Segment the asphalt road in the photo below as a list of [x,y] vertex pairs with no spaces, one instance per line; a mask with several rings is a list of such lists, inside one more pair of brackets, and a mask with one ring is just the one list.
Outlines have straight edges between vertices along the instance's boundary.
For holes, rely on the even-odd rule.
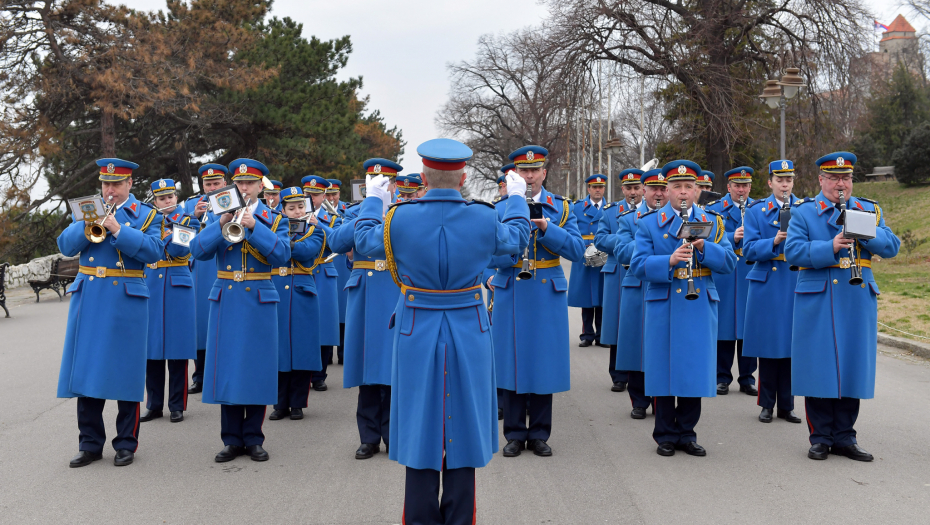
[[[806,426],[779,421],[760,424],[754,398],[732,391],[728,396],[704,400],[697,441],[709,451],[707,457],[696,458],[680,453],[670,458],[657,456],[651,434],[654,419],[631,420],[628,394],[609,392],[606,348],[578,348],[572,336],[572,390],[555,396],[551,459],[525,453],[516,459],[497,456],[477,474],[479,524],[707,523],[926,523],[930,514],[930,363],[888,347],[879,347],[876,399],[863,402],[857,429],[860,444],[877,458],[868,465],[837,456],[818,463],[808,459]],[[43,299],[42,304],[23,303],[11,308],[14,318],[0,321],[0,523],[141,523],[145,524],[222,523],[389,524],[400,523],[405,469],[382,454],[364,462],[353,459],[358,440],[354,414],[357,391],[341,389],[341,366],[331,367],[328,392],[312,392],[304,421],[266,421],[264,428],[270,461],[258,464],[245,457],[219,465],[212,458],[221,448],[218,406],[200,404],[199,395],[191,396],[185,422],[171,425],[166,418],[142,424],[135,464],[121,469],[112,465],[113,449],[106,447],[103,460],[81,469],[68,469],[68,461],[77,451],[76,400],[55,398],[68,303]],[[115,403],[108,403],[105,416],[109,436],[115,429]],[[569,310],[573,332],[580,332],[580,311]]]

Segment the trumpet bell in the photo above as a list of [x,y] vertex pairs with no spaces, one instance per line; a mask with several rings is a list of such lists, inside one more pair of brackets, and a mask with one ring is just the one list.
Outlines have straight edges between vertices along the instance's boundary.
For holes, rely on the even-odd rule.
[[245,233],[241,224],[231,221],[224,225],[222,229],[222,236],[229,242],[235,244],[244,240]]
[[85,235],[88,240],[93,243],[100,243],[104,241],[106,237],[106,228],[95,222],[85,225]]

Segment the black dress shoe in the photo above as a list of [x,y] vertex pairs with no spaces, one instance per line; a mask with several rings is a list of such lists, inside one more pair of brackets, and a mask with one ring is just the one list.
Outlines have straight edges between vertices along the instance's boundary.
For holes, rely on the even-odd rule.
[[634,407],[631,412],[630,415],[632,419],[646,419],[646,409],[641,407]]
[[323,392],[321,391],[326,391],[328,388],[325,382],[326,381],[321,380],[319,381],[313,382],[312,385],[313,390]]
[[379,444],[362,443],[355,453],[355,458],[360,460],[365,459],[371,458],[375,454],[380,452],[380,448]]
[[828,458],[830,450],[830,447],[825,444],[820,443],[816,443],[811,446],[808,453],[808,458],[816,460],[824,460]]
[[122,449],[117,451],[114,460],[114,466],[126,466],[132,464],[134,457],[134,453],[129,450]]
[[503,457],[516,457],[520,455],[521,451],[525,449],[525,442],[521,440],[508,440],[507,445],[504,446],[502,453]]
[[773,419],[773,410],[769,408],[762,408],[761,412],[758,418],[760,422],[767,423],[771,423]]
[[290,413],[288,409],[276,409],[270,414],[269,419],[274,421],[283,419],[289,417]]
[[657,454],[663,456],[673,456],[675,453],[675,446],[670,442],[664,442],[658,444],[657,450]]
[[706,450],[695,442],[687,442],[679,448],[689,455],[701,457],[706,456]]
[[717,395],[727,395],[729,392],[729,385],[725,383],[718,383],[717,386]]
[[589,340],[585,340],[580,342],[579,347],[589,347],[593,345],[593,342]]
[[502,408],[498,408],[498,419],[499,421],[503,420],[504,417]]
[[596,341],[595,344],[596,346],[604,348],[610,348],[611,345],[602,343],[600,341]]
[[79,451],[79,453],[70,460],[69,465],[70,468],[77,468],[85,466],[95,461],[102,459],[102,453],[95,453],[87,451]]
[[620,382],[616,382],[612,384],[611,391],[614,392],[623,392],[625,391],[627,387],[627,383],[622,381]]
[[302,408],[291,408],[290,411],[290,416],[289,416],[291,420],[300,420],[304,417]]
[[802,422],[801,418],[796,415],[793,410],[791,411],[779,409],[777,411],[777,417],[785,420],[792,423],[800,423]]
[[529,440],[527,444],[527,448],[533,450],[535,455],[543,457],[547,457],[552,456],[552,450],[550,446],[543,440],[538,439],[536,440]]
[[184,420],[183,411],[171,411],[170,414],[170,422],[175,423],[180,422]]
[[845,447],[839,447],[833,446],[831,450],[831,454],[844,456],[857,461],[870,462],[874,459],[872,455],[860,447],[856,443]]
[[753,396],[757,396],[758,392],[754,385],[740,385],[740,392],[742,392],[748,395]]
[[259,461],[257,462],[267,461],[269,458],[269,454],[265,451],[261,445],[252,445],[245,447],[247,453],[253,461]]
[[194,382],[189,388],[187,392],[189,394],[194,394],[201,393],[203,389],[202,383],[196,382]]
[[215,462],[219,463],[231,461],[244,453],[244,448],[239,446],[227,445],[220,452],[216,454],[215,458]]
[[159,418],[163,417],[163,410],[146,410],[146,412],[142,414],[140,418],[140,422],[145,422],[153,420]]

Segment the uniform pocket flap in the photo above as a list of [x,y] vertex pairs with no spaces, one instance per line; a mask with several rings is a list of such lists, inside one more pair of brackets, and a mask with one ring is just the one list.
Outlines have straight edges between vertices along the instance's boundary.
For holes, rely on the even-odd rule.
[[148,298],[150,297],[149,290],[147,286],[143,283],[131,282],[125,282],[125,291],[127,295],[135,297]]
[[175,275],[170,277],[170,281],[172,286],[179,287],[186,287],[190,288],[193,287],[193,281],[191,275]]
[[877,283],[873,281],[868,283],[872,290],[875,295],[880,295],[881,291],[880,293]]
[[638,288],[642,286],[642,281],[635,277],[631,272],[627,272],[624,276],[621,283],[621,287],[626,288]]
[[311,285],[303,284],[295,285],[295,288],[298,292],[310,295],[317,296],[317,290],[315,286]]
[[826,290],[827,282],[826,280],[810,280],[806,281],[798,281],[795,292],[799,294],[804,294],[821,293]]
[[212,301],[219,301],[222,291],[222,287],[215,285],[211,290],[209,296],[208,294],[208,299]]
[[670,287],[669,285],[665,285],[653,283],[650,283],[647,287],[645,294],[645,301],[652,301],[667,300],[669,295]]
[[335,267],[332,267],[328,266],[323,268],[326,276],[329,277],[338,277],[338,272]]
[[278,293],[276,288],[272,287],[270,288],[260,288],[258,291],[259,302],[264,304],[265,303],[275,303],[280,302],[280,297]]
[[492,277],[491,281],[491,285],[496,288],[498,287],[503,288],[507,288],[509,285],[510,276],[498,272]]
[[716,289],[714,288],[708,288],[707,291],[709,299],[714,302],[719,302],[720,300],[719,295]]
[[74,293],[80,291],[84,279],[76,279],[69,287],[67,290],[68,293]]
[[553,287],[556,292],[563,292],[567,291],[568,287],[568,283],[566,278],[562,277],[553,277],[551,280]]
[[344,290],[358,286],[361,278],[361,273],[353,273],[349,278],[344,286]]
[[759,270],[753,269],[747,275],[746,279],[751,281],[760,282],[766,282],[768,275],[768,271],[763,270]]
[[615,273],[617,269],[617,264],[612,262],[606,262],[602,268],[601,273]]

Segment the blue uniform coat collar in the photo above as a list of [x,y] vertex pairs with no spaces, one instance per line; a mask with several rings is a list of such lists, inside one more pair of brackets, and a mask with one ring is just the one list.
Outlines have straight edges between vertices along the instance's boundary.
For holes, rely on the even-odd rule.
[[[426,201],[451,201],[466,202],[459,191],[451,188],[432,188],[425,195],[417,200]],[[506,199],[506,196],[501,199]]]

